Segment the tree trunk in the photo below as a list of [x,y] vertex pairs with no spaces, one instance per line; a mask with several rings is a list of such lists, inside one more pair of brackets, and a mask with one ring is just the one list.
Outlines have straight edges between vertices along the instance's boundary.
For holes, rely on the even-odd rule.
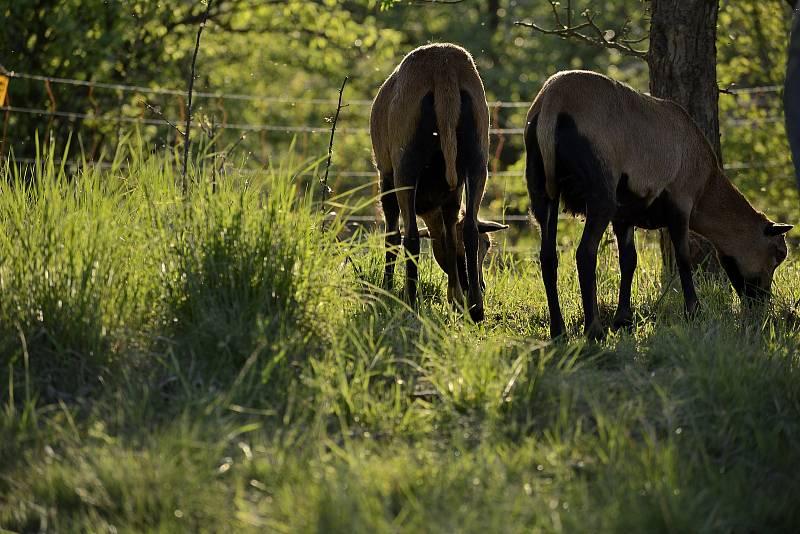
[[[718,0],[651,0],[650,47],[647,58],[650,74],[650,91],[653,96],[670,99],[684,107],[697,123],[710,142],[721,164],[718,106],[718,90],[716,74],[716,28],[718,12]],[[721,272],[713,246],[707,240],[693,233],[691,239],[693,264],[703,266],[710,272]],[[661,230],[661,247],[665,275],[671,277],[676,272],[674,250],[666,230]]]

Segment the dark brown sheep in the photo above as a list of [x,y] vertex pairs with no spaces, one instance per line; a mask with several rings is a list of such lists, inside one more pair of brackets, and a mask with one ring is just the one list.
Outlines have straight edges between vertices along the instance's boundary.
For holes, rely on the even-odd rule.
[[675,251],[687,312],[691,316],[698,304],[691,273],[688,235],[690,228],[712,242],[734,287],[741,297],[762,299],[769,295],[774,270],[788,256],[784,235],[793,226],[773,223],[753,207],[724,175],[711,146],[689,114],[677,104],[640,93],[605,76],[587,71],[565,71],[548,78],[528,112],[525,139],[527,153],[526,178],[534,216],[541,228],[542,237],[540,259],[550,314],[550,336],[557,337],[565,331],[556,288],[557,269],[556,240],[559,200],[563,199],[566,210],[586,216],[586,224],[576,255],[587,337],[598,338],[604,333],[598,315],[596,291],[597,245],[610,222],[618,241],[621,275],[619,302],[613,325],[617,328],[632,323],[630,299],[632,278],[637,262],[633,227],[668,229]]
[[[487,177],[489,116],[483,85],[470,54],[462,48],[451,44],[433,44],[418,48],[407,55],[380,88],[371,109],[370,128],[375,163],[380,176],[383,210],[386,223],[386,262],[383,285],[390,289],[400,240],[399,215],[403,216],[406,257],[406,300],[413,305],[416,299],[417,265],[421,235],[415,218],[419,214],[428,227],[422,235],[431,237],[435,259],[448,276],[448,300],[455,305],[463,305],[463,290],[467,290],[470,315],[476,322],[483,318],[482,262],[490,241],[484,234],[508,227],[499,223],[479,221],[477,216]],[[466,189],[466,206],[462,206],[462,197]]]

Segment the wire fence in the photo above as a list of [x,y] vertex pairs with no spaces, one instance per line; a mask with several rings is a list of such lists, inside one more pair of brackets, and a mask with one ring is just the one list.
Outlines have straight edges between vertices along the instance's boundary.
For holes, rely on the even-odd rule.
[[[186,90],[111,83],[36,75],[9,71],[4,74],[10,78],[34,80],[51,83],[105,89],[126,92],[188,97]],[[291,97],[278,97],[269,95],[211,92],[195,91],[192,98],[250,101],[256,101],[268,103],[299,103],[317,105],[337,105],[338,99],[332,99],[303,97],[299,98]],[[529,102],[517,102],[493,101],[488,104],[494,107],[522,108],[531,106]],[[363,99],[348,99],[347,104],[354,106],[371,106],[373,100]]]
[[[0,112],[48,117],[57,117],[73,121],[84,121],[90,124],[130,124],[161,127],[186,124],[184,119],[172,119],[161,116],[154,118],[145,117],[143,108],[138,116],[124,115],[120,109],[105,113],[100,112],[70,111],[57,109],[49,84],[103,89],[136,94],[150,94],[185,97],[188,92],[178,89],[55,77],[8,71],[4,75],[14,79],[37,81],[47,84],[52,109],[15,106],[0,107]],[[230,122],[226,120],[213,126],[219,130],[234,130],[240,132],[266,132],[290,134],[329,135],[331,129],[327,125]],[[315,105],[334,105],[338,101],[333,99],[294,97],[201,91],[192,93],[197,98],[290,104]],[[788,167],[788,159],[747,162],[728,162],[724,169],[736,171]],[[769,115],[756,118],[743,118],[731,117],[724,120],[723,124],[732,127],[770,125],[782,122],[783,116]],[[735,88],[726,91],[735,95],[767,95],[778,96],[782,88],[776,84],[755,87]],[[369,128],[365,126],[341,126],[336,129],[337,135],[360,134],[359,142],[368,143]],[[349,169],[337,170],[332,168],[333,176],[348,178],[361,178],[374,179],[374,171]],[[488,132],[493,136],[518,136],[524,134],[524,127],[494,127]],[[496,110],[504,108],[528,108],[529,101],[490,101],[489,106]],[[495,170],[489,176],[498,177],[523,177],[522,170]],[[354,99],[345,101],[352,106],[371,106],[371,100]],[[201,128],[207,126],[206,122],[194,120],[191,124],[191,128]],[[70,161],[66,163],[72,168],[80,167],[80,162]],[[161,110],[154,108],[159,115]],[[17,159],[21,163],[27,160]]]
[[[133,117],[95,114],[70,111],[63,111],[11,106],[2,106],[0,111],[7,111],[13,113],[20,113],[44,116],[54,116],[72,119],[92,120],[108,124],[126,123],[161,126],[171,126],[170,123],[185,125],[185,120],[164,118],[156,119],[150,119],[142,117]],[[214,127],[224,130],[236,130],[244,132],[257,132],[261,131],[282,132],[289,134],[296,133],[330,134],[330,128],[310,125],[284,125],[245,123],[221,123]],[[492,135],[520,135],[524,133],[524,128],[491,128],[489,132]],[[369,133],[369,127],[342,127],[336,129],[337,133]],[[195,129],[206,124],[194,120],[190,126]]]
[[[72,121],[84,121],[91,125],[120,125],[125,124],[175,128],[176,123],[185,126],[185,119],[173,119],[162,116],[159,108],[153,108],[141,97],[141,103],[157,114],[158,118],[146,117],[144,108],[138,109],[138,116],[124,114],[122,106],[112,111],[102,112],[92,100],[92,90],[97,89],[118,92],[120,102],[123,92],[135,97],[146,95],[187,98],[187,90],[153,86],[85,80],[13,72],[0,72],[10,78],[44,83],[50,100],[50,109],[11,105],[0,107],[0,113],[6,114],[6,124],[10,113],[51,118],[56,117]],[[198,99],[283,105],[293,108],[297,106],[337,106],[337,99],[302,96],[280,96],[260,94],[229,93],[217,91],[193,91],[193,98]],[[256,133],[330,135],[330,125],[231,122],[226,120],[213,126],[217,130]],[[58,109],[50,84],[90,89],[87,101],[93,104],[93,112]],[[783,87],[776,85],[727,89],[725,94],[752,96],[751,105],[760,106],[780,96]],[[784,119],[779,115],[767,115],[757,118],[728,116],[720,122],[727,128],[743,128],[782,123]],[[487,103],[493,113],[492,121],[495,125],[504,124],[498,115],[502,109],[515,114],[530,107],[530,101],[495,100]],[[770,159],[763,161],[725,163],[724,169],[734,171],[790,167],[789,160]],[[360,227],[374,228],[383,221],[377,214],[346,214],[347,226],[353,229]],[[333,178],[347,178],[376,181],[376,172],[370,170],[340,169],[334,168],[330,170]],[[505,213],[483,214],[486,218],[517,226],[530,224],[530,216],[523,214]],[[524,134],[524,127],[494,127],[489,129],[489,134],[500,139],[496,160],[503,146],[505,136],[519,136]],[[62,163],[72,171],[85,166],[96,166],[104,169],[125,168],[125,164],[115,164],[105,161],[87,161],[67,160]],[[536,257],[535,248],[510,245],[503,239],[492,247],[499,252]],[[369,128],[365,126],[338,126],[336,135],[360,134],[359,142],[368,143]],[[495,170],[488,172],[491,178],[523,178],[523,170]],[[346,105],[366,111],[373,102],[367,99],[348,99]],[[30,158],[14,158],[13,163],[27,165],[37,164],[37,160]],[[237,168],[233,172],[237,174],[255,174],[263,171],[257,169]],[[190,128],[207,128],[206,122],[193,120]],[[638,246],[659,246],[655,240],[642,240]],[[306,178],[318,178],[317,173],[307,172],[300,175]],[[573,220],[571,216],[561,213],[558,219]],[[221,171],[226,172],[223,164]]]
[[[9,71],[5,71],[5,75],[13,79],[40,81],[44,83],[51,101],[51,109],[7,105],[0,108],[0,112],[62,118],[74,121],[89,121],[94,124],[133,124],[149,126],[171,126],[185,123],[184,119],[174,119],[161,116],[157,118],[148,118],[142,115],[134,117],[123,115],[121,109],[114,112],[103,113],[98,110],[92,113],[81,111],[56,109],[56,104],[50,84],[95,88],[139,94],[150,94],[185,97],[188,91],[178,89],[65,78]],[[296,134],[324,135],[329,133],[328,125],[230,122],[226,118],[214,127],[220,130],[236,130],[240,132],[271,132],[291,135]],[[334,105],[338,100],[318,98],[273,96],[267,95],[199,91],[192,93],[194,97],[207,99],[252,101],[298,105]],[[784,121],[782,116],[773,115],[755,118],[729,117],[723,123],[731,127],[752,126],[760,124],[775,124]],[[753,94],[776,95],[782,90],[777,84],[756,87],[734,88],[727,91],[732,94]],[[498,122],[496,112],[504,108],[526,108],[530,106],[530,101],[500,101],[489,102],[489,107],[495,110],[494,122]],[[521,127],[495,127],[488,132],[494,136],[518,136],[524,134],[525,129]],[[343,125],[336,132],[342,134],[368,134],[369,128],[365,126],[348,127]],[[354,99],[346,101],[348,106],[371,106],[371,100]],[[189,127],[195,128],[204,126],[203,122],[193,121]],[[160,110],[148,106],[160,114]]]
[[[67,85],[80,86],[147,94],[155,94],[177,96],[187,96],[187,90],[136,85],[102,82],[90,80],[83,80],[46,76],[8,71],[3,74],[11,78],[32,80]],[[337,105],[337,99],[280,97],[268,95],[194,91],[192,97],[228,100],[261,101],[271,103],[296,103],[300,102],[318,105],[324,104]],[[735,95],[744,94],[760,94],[779,93],[783,89],[778,84],[761,86],[729,89],[724,92]],[[499,107],[520,108],[529,107],[531,102],[507,101],[488,101],[489,107]],[[370,106],[373,101],[365,99],[353,99],[346,102],[354,106]]]
[[[152,119],[141,117],[130,117],[118,115],[100,115],[89,113],[10,106],[2,106],[0,110],[15,113],[31,114],[41,116],[52,116],[61,117],[73,120],[89,120],[109,124],[126,123],[159,126],[172,126],[169,124],[185,124],[184,120],[163,118],[157,119]],[[288,134],[300,133],[321,134],[330,134],[330,128],[310,125],[285,125],[246,123],[221,123],[215,127],[222,130],[235,130],[243,132],[282,132]],[[769,124],[782,123],[784,119],[780,116],[768,116],[760,118],[753,118],[729,119],[724,123],[731,126],[750,126],[758,124]],[[524,135],[525,128],[489,128],[489,135]],[[341,127],[336,130],[340,133],[361,133],[366,134],[370,131],[368,127]],[[193,120],[190,127],[197,128],[205,124]]]

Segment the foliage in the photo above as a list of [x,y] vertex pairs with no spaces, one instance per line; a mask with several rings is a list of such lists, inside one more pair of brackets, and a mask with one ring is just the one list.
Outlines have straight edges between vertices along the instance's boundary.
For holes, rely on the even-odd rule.
[[[338,171],[369,173],[372,169],[367,132],[369,104],[378,87],[405,52],[428,41],[452,41],[465,45],[475,56],[491,100],[530,102],[547,76],[563,68],[592,68],[647,90],[646,65],[611,50],[602,50],[558,38],[538,35],[512,24],[517,20],[534,20],[547,28],[554,23],[549,3],[494,0],[455,3],[301,0],[281,0],[255,5],[244,0],[217,0],[213,4],[199,59],[197,91],[258,95],[284,100],[197,98],[197,117],[202,124],[222,126],[210,151],[224,154],[235,146],[230,159],[262,166],[282,155],[296,134],[297,152],[309,158],[326,152],[328,119],[335,111],[335,101],[325,104],[303,101],[310,98],[333,100],[344,75],[351,77],[344,98],[349,105],[340,119],[332,183],[339,192],[363,184],[369,177],[339,175]],[[156,87],[185,88],[196,26],[204,9],[203,3],[185,0],[166,2],[100,2],[88,6],[64,0],[52,11],[12,2],[0,6],[6,18],[18,23],[0,29],[0,43],[7,43],[10,53],[3,67],[21,72]],[[12,113],[8,130],[17,157],[33,157],[35,131],[44,140],[50,127],[57,130],[53,138],[62,140],[74,128],[78,142],[72,142],[70,160],[83,153],[90,159],[113,152],[121,132],[116,117],[160,119],[141,102],[145,98],[175,122],[184,118],[184,99],[173,95],[152,95],[52,84],[56,110],[96,114],[98,119],[73,120]],[[746,97],[721,96],[723,158],[734,165],[733,179],[751,193],[765,188],[782,214],[796,216],[778,92]],[[718,35],[720,85],[755,86],[781,84],[790,17],[788,8],[779,0],[762,1],[721,2]],[[647,2],[628,0],[576,0],[571,3],[575,14],[590,8],[599,27],[618,31],[628,19],[630,37],[647,37]],[[490,181],[488,199],[491,212],[526,213],[524,183],[517,178]],[[492,136],[492,170],[518,172],[522,171],[522,136],[508,133]],[[53,106],[43,82],[15,79],[11,83],[11,104],[48,110]],[[180,145],[180,136],[167,125],[146,125],[140,129],[146,140],[165,146]],[[493,125],[500,128],[522,128],[526,108],[492,108]],[[276,130],[249,131],[242,142],[236,124],[315,127],[318,131],[298,133]],[[15,27],[29,28],[27,41]]]

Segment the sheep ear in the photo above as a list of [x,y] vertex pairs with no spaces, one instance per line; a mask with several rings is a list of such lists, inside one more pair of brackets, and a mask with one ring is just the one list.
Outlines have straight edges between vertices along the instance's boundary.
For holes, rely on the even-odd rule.
[[772,237],[784,234],[791,230],[793,227],[793,225],[780,223],[771,223],[765,228],[764,232],[766,236]]
[[419,237],[420,238],[431,238],[431,237],[429,229],[430,228],[424,227],[418,229]]
[[490,233],[502,230],[509,228],[509,226],[507,225],[492,221],[478,221],[478,227],[479,233]]

